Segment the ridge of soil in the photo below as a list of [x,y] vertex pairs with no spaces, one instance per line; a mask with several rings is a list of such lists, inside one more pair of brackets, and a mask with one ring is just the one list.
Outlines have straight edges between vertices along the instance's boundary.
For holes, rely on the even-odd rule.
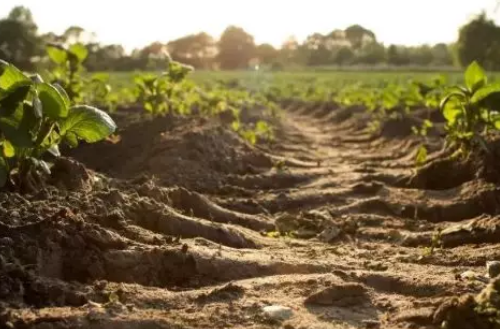
[[[378,135],[366,130],[366,114],[357,107],[343,108],[334,104],[308,106],[289,102],[280,120],[276,121],[276,141],[250,145],[216,119],[163,117],[153,120],[134,120],[124,126],[116,140],[80,147],[56,162],[51,184],[37,194],[0,193],[0,328],[339,328],[441,328],[443,320],[454,328],[498,328],[475,313],[475,307],[500,284],[460,279],[460,274],[469,271],[485,276],[485,262],[500,258],[499,176],[494,169],[499,150],[494,139],[488,144],[494,152],[487,156],[481,153],[463,162],[450,162],[439,147],[430,150],[429,163],[416,173],[412,168],[418,140],[407,131],[417,119],[388,122]],[[267,305],[280,305],[291,308],[292,317],[282,320],[270,318],[261,310]],[[439,231],[439,246],[431,250]],[[429,137],[439,145],[438,133]]]

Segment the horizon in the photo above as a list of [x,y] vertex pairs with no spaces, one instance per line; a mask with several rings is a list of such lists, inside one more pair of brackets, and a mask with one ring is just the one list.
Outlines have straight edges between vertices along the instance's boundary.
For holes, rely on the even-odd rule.
[[[242,2],[224,3],[224,0],[214,0],[209,3],[199,0],[187,0],[173,4],[160,3],[154,0],[143,0],[140,7],[131,2],[119,4],[101,1],[97,7],[97,0],[88,0],[84,6],[75,9],[75,5],[69,1],[57,0],[49,0],[42,3],[36,0],[5,0],[0,3],[0,16],[5,17],[13,7],[20,5],[28,7],[31,11],[41,33],[54,32],[60,34],[68,27],[76,25],[96,34],[96,41],[106,44],[121,44],[127,52],[137,48],[141,48],[155,41],[165,43],[183,36],[204,31],[217,39],[227,26],[234,25],[241,27],[254,36],[256,43],[269,43],[278,48],[289,37],[294,36],[300,42],[313,32],[327,33],[335,29],[344,29],[350,25],[359,24],[375,33],[378,41],[386,45],[392,44],[414,46],[425,44],[450,43],[456,40],[459,27],[484,10],[497,22],[500,15],[491,16],[497,0],[479,0],[474,3],[462,2],[422,0],[414,3],[405,3],[395,0],[381,0],[374,2],[367,0],[354,0],[339,7],[321,0],[309,0],[306,7],[302,1],[289,2],[284,6],[278,2],[253,1],[249,7],[242,8]],[[393,15],[375,15],[378,11],[389,12]],[[54,10],[65,14],[54,19]],[[110,16],[114,18],[111,25],[109,21]],[[121,14],[113,14],[116,9]]]

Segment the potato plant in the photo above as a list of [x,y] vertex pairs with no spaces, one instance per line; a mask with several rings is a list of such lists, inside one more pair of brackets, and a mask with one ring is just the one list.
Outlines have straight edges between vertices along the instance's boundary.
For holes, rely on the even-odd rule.
[[500,130],[500,83],[489,83],[486,75],[483,69],[477,62],[473,62],[466,70],[464,76],[465,86],[455,86],[449,89],[442,101],[440,107],[446,120],[447,142],[450,147],[457,147],[460,153],[467,154],[475,144],[487,149],[484,137],[489,130]]
[[115,110],[118,100],[117,94],[112,93],[112,88],[109,82],[109,74],[103,73],[96,73],[91,76],[85,83],[83,98],[86,103],[93,104],[106,107],[108,112],[112,112]]
[[25,74],[9,63],[0,61],[0,144],[1,148],[0,161],[0,187],[9,184],[21,189],[34,190],[40,183],[41,174],[50,174],[50,164],[46,161],[48,154],[56,157],[60,155],[59,146],[63,142],[72,147],[76,147],[81,140],[90,143],[102,140],[114,132],[116,128],[114,121],[104,112],[96,108],[85,105],[72,105],[69,97],[66,92],[61,86],[44,82],[38,75],[30,77]]
[[138,76],[134,78],[137,96],[137,102],[143,105],[145,110],[154,115],[158,115],[167,113],[171,113],[176,109],[175,105],[183,105],[183,99],[176,98],[176,97],[181,89],[177,88],[183,82],[186,77],[193,69],[192,67],[168,59],[168,70],[160,75],[146,74]]
[[81,73],[83,70],[83,63],[88,55],[88,50],[84,45],[77,43],[68,47],[58,44],[51,43],[47,45],[47,52],[50,59],[56,66],[51,72],[53,77],[51,82],[59,85],[64,88],[72,104],[82,101],[83,85],[84,85]]

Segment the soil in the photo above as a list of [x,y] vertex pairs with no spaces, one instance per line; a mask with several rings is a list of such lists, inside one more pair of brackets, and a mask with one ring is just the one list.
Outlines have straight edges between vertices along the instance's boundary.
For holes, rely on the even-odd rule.
[[[0,328],[306,328],[441,328],[444,321],[451,328],[497,328],[475,309],[487,299],[496,300],[498,283],[487,284],[485,263],[500,258],[500,198],[496,166],[500,149],[496,138],[489,141],[490,152],[475,151],[470,158],[451,162],[438,133],[429,136],[432,146],[428,164],[418,171],[414,170],[414,156],[420,141],[408,131],[416,118],[385,123],[376,135],[366,129],[366,113],[359,108],[288,103],[281,118],[275,121],[276,139],[271,143],[262,141],[253,147],[228,128],[223,119],[163,117],[148,121],[130,109],[116,114],[121,130],[107,141],[65,152],[67,156],[56,161],[51,178],[46,187],[35,194],[0,193]],[[291,309],[291,316],[272,318],[263,311],[264,306],[277,305]],[[464,279],[462,273],[473,271],[481,280]],[[258,110],[247,120],[254,120]]]

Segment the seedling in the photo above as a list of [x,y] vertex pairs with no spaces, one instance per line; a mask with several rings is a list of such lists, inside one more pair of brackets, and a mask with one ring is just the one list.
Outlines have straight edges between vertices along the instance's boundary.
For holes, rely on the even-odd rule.
[[93,104],[101,106],[105,106],[108,108],[108,112],[113,112],[115,108],[117,100],[111,93],[112,91],[111,85],[109,83],[109,75],[105,73],[97,73],[99,74],[94,74],[86,84],[84,98],[87,103]]
[[81,140],[91,143],[104,139],[115,131],[116,126],[112,119],[104,112],[96,108],[84,105],[71,105],[69,97],[61,86],[44,82],[39,75],[29,77],[12,65],[0,60],[0,144],[2,151],[0,155],[0,187],[10,183],[18,188],[31,190],[35,189],[40,182],[40,174],[50,174],[50,166],[45,160],[45,155],[49,153],[56,157],[60,155],[59,144],[64,142],[71,147],[76,147]]
[[428,151],[426,146],[425,143],[427,141],[427,137],[428,129],[429,129],[433,127],[433,123],[429,120],[424,120],[421,126],[421,127],[412,126],[412,132],[423,140],[422,144],[418,148],[415,160],[415,163],[417,167],[421,167],[427,161]]
[[150,74],[139,76],[135,78],[135,82],[137,95],[137,101],[143,105],[145,110],[155,115],[170,113],[174,110],[174,105],[179,105],[184,103],[175,99],[175,89],[178,84],[180,84],[193,69],[192,67],[168,59],[168,70],[164,73],[158,76]]
[[456,86],[450,89],[441,102],[440,107],[446,120],[447,140],[449,146],[457,147],[460,154],[468,154],[473,145],[479,145],[488,151],[484,138],[484,134],[491,130],[500,130],[500,112],[497,110],[500,106],[500,83],[493,83],[489,84],[485,72],[477,62],[473,62],[466,70],[464,78],[465,80],[465,86]]
[[83,70],[83,63],[88,55],[88,50],[84,45],[77,43],[68,47],[58,44],[51,43],[47,45],[47,52],[49,57],[56,66],[54,70],[51,72],[53,76],[52,83],[56,83],[63,87],[72,104],[82,101],[82,94],[83,82],[81,77],[81,73]]

